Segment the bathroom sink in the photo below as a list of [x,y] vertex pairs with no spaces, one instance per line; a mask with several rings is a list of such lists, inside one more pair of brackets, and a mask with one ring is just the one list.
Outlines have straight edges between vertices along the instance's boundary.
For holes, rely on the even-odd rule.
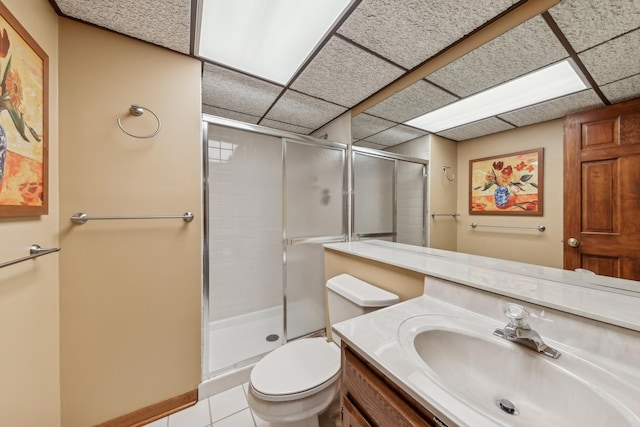
[[[563,354],[558,360],[546,357],[528,348],[492,335],[493,330],[500,325],[485,317],[458,317],[442,315],[422,315],[408,319],[400,325],[398,338],[404,352],[430,382],[421,384],[431,384],[487,418],[490,424],[517,426],[547,425],[560,426],[598,425],[635,426],[640,425],[640,419],[618,398],[622,396],[624,401],[625,388],[630,386],[604,369],[563,349]],[[626,394],[638,394],[637,389]]]

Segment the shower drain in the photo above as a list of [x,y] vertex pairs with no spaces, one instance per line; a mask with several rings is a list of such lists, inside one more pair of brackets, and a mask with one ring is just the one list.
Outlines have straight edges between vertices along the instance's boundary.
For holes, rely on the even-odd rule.
[[278,334],[269,334],[271,335],[267,335],[266,340],[269,342],[273,342],[279,340],[280,338]]

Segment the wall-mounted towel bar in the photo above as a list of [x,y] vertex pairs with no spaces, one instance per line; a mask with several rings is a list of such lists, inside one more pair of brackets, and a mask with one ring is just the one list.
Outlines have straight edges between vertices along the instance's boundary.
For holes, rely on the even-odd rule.
[[0,264],[0,268],[12,265],[35,258],[52,253],[60,251],[60,248],[51,248],[45,249],[36,244],[32,244],[30,248],[30,255]]
[[85,223],[90,220],[126,220],[149,219],[182,219],[186,222],[191,222],[194,218],[194,214],[191,212],[187,212],[182,215],[153,216],[128,216],[106,217],[91,217],[85,213],[77,213],[70,217],[70,219],[73,223],[81,225]]
[[476,223],[472,223],[470,226],[475,229],[475,228],[480,227],[500,228],[517,229],[528,229],[537,230],[541,232],[543,232],[547,229],[544,225],[534,226],[536,227],[526,226],[512,226],[490,225],[481,225]]
[[455,218],[456,217],[460,216],[460,214],[456,213],[436,213],[432,212],[431,214],[432,218],[435,218],[437,216],[451,216]]

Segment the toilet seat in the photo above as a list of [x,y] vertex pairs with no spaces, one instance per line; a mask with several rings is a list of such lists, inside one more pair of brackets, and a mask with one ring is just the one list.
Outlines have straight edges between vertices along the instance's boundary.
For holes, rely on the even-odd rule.
[[251,387],[256,396],[268,401],[285,401],[303,398],[314,394],[330,386],[339,378],[340,370],[340,350],[336,345],[327,341],[323,338],[306,338],[288,343],[265,356],[253,369],[250,376]]

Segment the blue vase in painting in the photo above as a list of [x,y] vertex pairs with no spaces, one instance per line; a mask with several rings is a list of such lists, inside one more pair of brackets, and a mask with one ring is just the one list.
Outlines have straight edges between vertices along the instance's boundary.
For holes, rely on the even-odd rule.
[[510,193],[508,187],[498,186],[494,193],[495,205],[500,208],[504,207],[507,205],[510,195]]
[[7,148],[6,134],[2,126],[0,124],[0,192],[3,180],[5,168],[5,162],[6,158]]

